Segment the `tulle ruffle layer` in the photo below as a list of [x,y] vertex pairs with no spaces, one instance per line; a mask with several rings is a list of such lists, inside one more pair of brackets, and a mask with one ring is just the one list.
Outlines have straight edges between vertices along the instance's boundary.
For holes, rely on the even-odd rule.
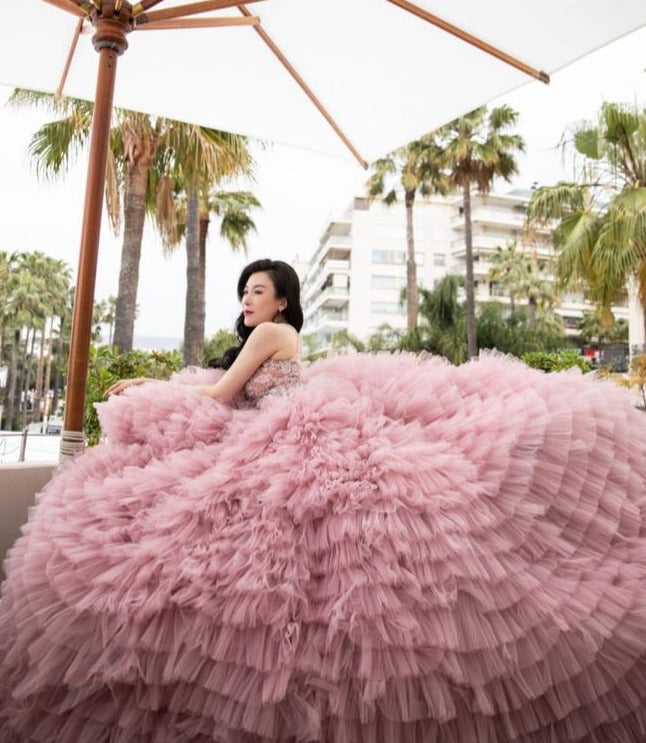
[[262,743],[512,743],[628,743],[646,740],[646,424],[622,392],[572,373],[545,376],[499,356],[455,368],[436,360],[354,356],[314,364],[305,385],[288,400],[276,399],[259,411],[233,409],[198,396],[189,387],[204,375],[179,375],[187,388],[150,385],[130,391],[104,406],[100,413],[108,441],[58,471],[9,557],[0,615],[0,713],[7,741],[62,743]]

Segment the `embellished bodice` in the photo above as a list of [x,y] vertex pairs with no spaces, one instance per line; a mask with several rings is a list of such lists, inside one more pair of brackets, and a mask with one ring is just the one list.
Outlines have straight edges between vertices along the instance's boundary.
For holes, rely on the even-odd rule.
[[247,405],[256,405],[264,398],[271,396],[283,396],[302,383],[301,359],[297,356],[287,360],[269,359],[262,363],[246,383],[242,392],[242,402]]

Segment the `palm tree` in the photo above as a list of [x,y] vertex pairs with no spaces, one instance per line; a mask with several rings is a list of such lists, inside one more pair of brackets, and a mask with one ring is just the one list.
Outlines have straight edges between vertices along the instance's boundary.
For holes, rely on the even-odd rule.
[[546,272],[551,264],[547,259],[539,260],[537,255],[528,255],[517,247],[517,242],[513,241],[504,248],[498,247],[491,257],[491,263],[492,267],[489,273],[489,278],[500,283],[507,291],[510,297],[510,304],[512,316],[515,311],[515,300],[520,297],[528,300],[529,327],[533,329],[537,326],[538,310],[552,309],[558,298],[553,281]]
[[92,342],[96,344],[101,342],[102,338],[102,330],[103,318],[107,309],[106,301],[102,299],[94,302],[93,311],[92,324],[93,328],[92,333]]
[[463,277],[449,274],[440,279],[433,290],[421,289],[420,315],[422,316],[421,335],[422,341],[421,346],[426,350],[444,356],[453,363],[458,364],[465,360],[466,350],[464,341],[465,319],[464,308],[458,298],[459,289],[464,283]]
[[383,203],[389,206],[397,201],[397,191],[391,181],[397,178],[403,191],[406,214],[406,265],[407,273],[406,292],[407,314],[407,329],[410,334],[417,325],[419,298],[414,242],[413,211],[416,195],[428,196],[435,194],[445,194],[448,189],[448,182],[442,170],[443,164],[442,153],[433,134],[428,134],[383,157],[372,164],[373,172],[367,182],[368,196],[371,201],[382,196]]
[[[41,401],[48,391],[48,387],[44,387],[45,357],[46,346],[49,349],[47,353],[48,359],[51,355],[52,333],[54,315],[60,306],[64,302],[70,287],[71,275],[71,270],[64,262],[37,252],[37,264],[38,270],[46,285],[46,290],[43,300],[45,315],[43,320],[35,385],[33,410],[35,419],[39,420],[41,405]],[[46,343],[46,329],[49,324],[50,331],[49,340]]]
[[71,287],[56,309],[56,315],[58,319],[58,335],[54,357],[56,361],[54,371],[53,394],[51,409],[55,411],[58,409],[58,404],[60,395],[64,387],[64,376],[69,350],[69,345],[71,330],[71,319],[73,315],[73,311],[75,292],[75,288]]
[[[200,364],[203,356],[205,329],[205,297],[206,249],[211,213],[220,219],[219,234],[234,252],[241,250],[246,253],[248,234],[257,228],[249,213],[252,209],[260,207],[260,203],[254,195],[247,191],[202,190],[198,195],[197,212],[187,197],[180,192],[175,195],[174,205],[164,211],[166,218],[160,226],[167,247],[172,250],[184,236],[187,253],[187,281],[184,344],[184,359],[186,364]],[[194,233],[197,233],[197,251],[196,249]]]
[[[123,188],[123,225],[124,229],[116,316],[115,343],[125,350],[131,350],[142,238],[147,203],[148,174],[159,145],[164,120],[137,113],[115,108],[108,157],[106,185],[107,212],[116,233],[121,224],[121,188]],[[36,173],[44,177],[55,177],[65,172],[74,158],[88,145],[91,129],[93,103],[67,97],[57,100],[53,95],[18,89],[10,97],[10,103],[17,106],[42,106],[61,117],[42,126],[32,137],[29,152],[36,165]]]
[[520,291],[520,279],[522,271],[522,266],[523,258],[516,241],[511,241],[504,247],[498,246],[495,251],[490,257],[491,268],[488,277],[490,281],[497,282],[508,294],[510,301],[510,308],[512,315],[515,311],[515,305],[516,297]]
[[[111,140],[117,171],[117,182],[123,187],[123,242],[115,314],[113,342],[120,349],[128,351],[132,349],[137,305],[137,295],[144,224],[147,211],[153,203],[151,171],[156,164],[156,158],[167,124],[167,120],[133,112],[117,110],[117,125],[113,129]],[[118,189],[114,196],[107,199],[112,206],[109,210],[113,216],[113,222],[118,223]]]
[[611,306],[625,294],[627,282],[636,281],[641,307],[646,309],[646,109],[614,103],[607,103],[602,106],[596,126],[588,124],[573,128],[571,142],[579,159],[579,179],[574,182],[562,182],[550,187],[542,187],[535,192],[529,204],[528,217],[532,223],[540,225],[555,225],[554,244],[558,251],[557,275],[563,284],[584,285],[587,297],[601,308],[606,326],[611,326]]
[[106,301],[106,308],[102,318],[102,323],[107,324],[108,326],[108,343],[111,348],[113,345],[114,328],[115,322],[117,297],[110,295]]
[[545,266],[540,264],[536,258],[523,258],[520,274],[518,278],[518,295],[528,299],[529,325],[532,329],[537,327],[539,309],[544,313],[550,311],[557,301],[558,296],[553,283],[545,274]]
[[[118,292],[115,312],[113,344],[123,350],[132,350],[143,228],[147,212],[153,212],[163,199],[160,193],[163,189],[168,168],[181,168],[188,173],[228,173],[235,172],[234,162],[249,155],[241,145],[242,138],[160,117],[155,117],[115,107],[113,127],[111,131],[106,184],[106,202],[113,227],[118,231],[121,223],[121,196],[123,200],[123,240]],[[37,173],[50,178],[66,171],[71,159],[83,149],[89,141],[93,104],[67,97],[57,100],[53,96],[19,89],[14,92],[10,100],[15,105],[41,105],[60,115],[59,119],[42,126],[31,139],[30,152],[36,164]]]
[[[54,352],[54,336],[56,320],[63,314],[70,295],[73,291],[69,285],[70,275],[68,270],[67,278],[68,284],[67,289],[55,297],[51,307],[50,329],[47,344],[47,358],[42,390],[42,397],[45,401],[45,415],[48,415],[51,408],[49,396],[52,369],[55,359],[60,356],[59,349]],[[59,328],[59,339],[58,346],[60,347],[63,335],[63,322],[61,321]],[[55,399],[58,391],[55,384],[54,395]],[[55,372],[55,381],[58,375]]]
[[[24,302],[22,320],[31,336],[31,343],[26,338],[23,356],[22,375],[23,404],[22,409],[23,425],[26,421],[27,415],[26,410],[28,393],[33,384],[33,408],[32,419],[38,419],[43,395],[43,381],[45,364],[46,334],[50,319],[58,302],[68,291],[70,279],[70,270],[64,262],[50,257],[39,251],[17,254],[16,259],[19,270],[28,274],[31,287],[34,293],[33,297]],[[38,349],[39,347],[35,379],[31,378],[35,359],[34,352],[38,334]]]
[[31,271],[36,259],[28,254],[15,253],[10,258],[11,269],[10,270],[5,314],[11,318],[8,324],[13,331],[13,340],[11,348],[11,358],[5,394],[5,415],[4,426],[5,430],[12,430],[15,416],[20,406],[21,392],[24,386],[20,382],[19,366],[23,327],[27,329],[20,368],[25,372],[27,365],[26,361],[29,350],[29,337],[35,318],[43,317],[45,312],[43,298],[46,293],[45,280],[35,271]]
[[[197,276],[195,296],[195,308],[191,307],[198,320],[195,324],[195,339],[184,337],[184,348],[192,348],[192,359],[190,363],[198,363],[197,354],[203,355],[203,349],[205,333],[205,290],[206,268],[206,247],[209,227],[212,215],[219,219],[220,224],[219,235],[235,253],[241,250],[246,254],[248,247],[247,239],[251,231],[256,231],[256,226],[250,215],[250,211],[261,206],[257,198],[250,191],[222,191],[215,190],[204,194],[199,206],[199,271]],[[189,312],[189,294],[187,286],[187,317]]]
[[8,305],[10,288],[10,280],[12,269],[10,255],[5,251],[0,251],[0,367],[4,362],[5,339],[5,333],[6,327],[10,318]]
[[[201,242],[200,218],[201,202],[208,210],[212,187],[225,179],[240,175],[250,175],[253,161],[247,145],[247,139],[238,135],[195,127],[185,126],[176,130],[173,142],[175,153],[175,176],[186,194],[186,224],[187,284],[185,308],[184,343],[184,359],[186,364],[199,364],[203,354],[205,319],[204,321],[205,251]],[[246,242],[240,243],[232,230],[234,250],[242,245],[246,246]],[[207,225],[203,231],[205,242]]]
[[596,310],[584,313],[578,324],[578,327],[581,338],[585,343],[595,342],[602,343],[610,341],[626,339],[627,322],[622,319],[616,320],[612,317],[612,323],[610,327],[607,327],[606,318],[601,310],[598,307]]
[[507,180],[518,171],[515,155],[524,149],[523,139],[517,134],[507,132],[515,124],[519,115],[507,105],[488,110],[485,105],[438,129],[437,137],[447,164],[451,186],[462,193],[465,228],[466,295],[467,313],[466,321],[468,358],[477,357],[477,347],[475,309],[475,290],[473,264],[473,246],[471,216],[471,192],[474,185],[479,193],[488,193],[496,176]]

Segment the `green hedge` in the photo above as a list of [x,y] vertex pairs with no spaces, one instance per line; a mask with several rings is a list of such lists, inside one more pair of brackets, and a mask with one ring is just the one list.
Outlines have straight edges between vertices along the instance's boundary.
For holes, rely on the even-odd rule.
[[529,366],[547,372],[558,372],[576,366],[580,368],[583,373],[591,371],[590,363],[585,359],[575,350],[562,350],[564,351],[550,352],[538,351],[528,352],[521,355],[521,360]]
[[183,360],[180,351],[140,351],[120,352],[108,346],[91,347],[86,394],[84,429],[90,446],[98,443],[100,436],[100,427],[94,404],[106,401],[105,392],[112,384],[121,379],[144,377],[159,379],[168,379],[170,375],[183,367]]

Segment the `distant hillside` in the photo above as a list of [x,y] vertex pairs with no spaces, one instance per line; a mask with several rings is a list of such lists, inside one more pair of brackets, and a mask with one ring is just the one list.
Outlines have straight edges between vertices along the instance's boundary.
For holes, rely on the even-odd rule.
[[[181,338],[150,336],[141,336],[135,335],[133,339],[133,348],[146,351],[157,350],[167,350],[180,349],[182,342]],[[105,335],[101,342],[106,345],[110,342]]]
[[133,339],[133,348],[150,351],[151,350],[167,350],[180,349],[182,342],[182,338],[165,337],[143,336],[135,335]]

